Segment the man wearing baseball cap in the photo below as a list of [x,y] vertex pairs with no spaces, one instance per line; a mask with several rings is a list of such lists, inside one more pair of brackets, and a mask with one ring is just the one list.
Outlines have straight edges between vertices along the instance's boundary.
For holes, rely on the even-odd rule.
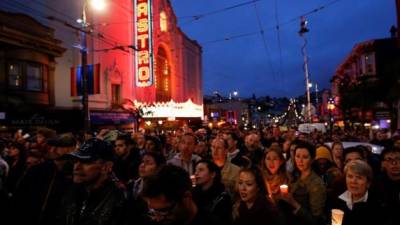
[[116,225],[125,223],[126,198],[123,191],[119,189],[111,179],[111,174],[114,160],[113,147],[109,143],[99,139],[89,139],[82,144],[78,150],[68,155],[74,159],[73,178],[74,187],[64,196],[56,224],[65,225],[76,225],[80,224],[93,225],[106,225],[111,224]]

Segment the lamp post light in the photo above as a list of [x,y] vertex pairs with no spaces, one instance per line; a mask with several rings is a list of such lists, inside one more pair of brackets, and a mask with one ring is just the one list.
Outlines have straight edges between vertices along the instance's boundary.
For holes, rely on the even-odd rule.
[[88,90],[87,57],[87,33],[90,32],[88,28],[87,17],[87,12],[88,2],[92,7],[97,10],[103,10],[106,4],[104,0],[84,0],[83,4],[82,13],[82,18],[77,21],[81,23],[82,30],[81,57],[81,63],[82,85],[82,105],[84,117],[84,130],[87,131],[90,129],[90,118]]
[[308,22],[304,16],[301,17],[301,18],[299,35],[304,38],[304,44],[302,48],[302,51],[304,63],[304,69],[306,86],[307,106],[306,117],[307,115],[307,122],[311,122],[312,118],[311,111],[311,107],[310,88],[309,76],[308,61],[307,52],[306,50],[307,40],[305,36],[305,33],[309,32],[309,28],[308,30],[307,25]]
[[333,121],[333,116],[332,112],[333,112],[336,106],[335,105],[334,99],[330,98],[328,99],[327,108],[329,112],[330,131],[332,135],[333,131],[333,125],[334,119]]

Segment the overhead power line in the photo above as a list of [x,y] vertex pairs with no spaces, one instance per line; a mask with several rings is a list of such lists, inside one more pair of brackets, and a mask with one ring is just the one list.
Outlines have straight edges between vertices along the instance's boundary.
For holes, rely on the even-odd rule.
[[230,41],[236,39],[252,36],[259,35],[260,32],[258,31],[254,32],[244,33],[241,34],[230,36],[218,39],[202,42],[201,41],[201,45],[203,45],[215,43],[225,41]]
[[[66,14],[61,11],[60,11],[45,4],[41,2],[39,1],[41,0],[31,0],[35,3],[50,10],[54,12],[71,21],[71,22],[75,22],[77,18],[74,18],[69,15]],[[110,35],[98,32],[100,36],[101,36],[110,40],[116,43],[120,41]],[[90,26],[93,32],[96,32],[95,25],[94,27],[92,23]]]
[[[84,32],[92,37],[105,43],[111,46],[122,46],[118,42],[112,39],[108,38],[103,34],[99,32],[96,32],[93,28],[89,31],[85,31],[81,28],[73,25],[69,22],[65,20],[59,18],[53,15],[46,15],[41,11],[24,4],[16,0],[5,0],[7,5],[15,10],[22,12],[29,15],[34,15],[38,19],[45,21],[51,21],[56,22],[62,26],[59,28],[69,28],[75,31]],[[46,6],[46,8],[58,14],[63,15],[69,19],[74,19],[51,7]],[[43,6],[44,4],[35,0],[32,3]]]
[[278,45],[279,55],[279,63],[278,76],[282,82],[283,83],[283,87],[286,91],[286,79],[283,70],[283,66],[282,51],[281,38],[280,34],[279,21],[279,15],[278,4],[278,0],[275,0],[274,5],[275,3],[275,15],[276,29]]
[[253,1],[249,1],[237,4],[227,7],[220,9],[215,10],[204,13],[191,16],[182,16],[177,18],[180,19],[187,19],[189,18],[195,21],[203,18],[207,16],[221,13],[237,8],[252,4],[255,2],[263,1],[261,0],[251,0]]
[[[185,25],[204,18],[208,16],[226,12],[230,10],[252,4],[254,1],[252,0],[253,1],[249,1],[237,4],[219,9],[214,10],[207,12],[195,15],[189,16],[182,16],[178,17],[178,20],[189,20],[184,22],[180,23],[180,25]],[[125,21],[125,22],[105,23],[100,23],[96,25],[104,25],[102,26],[121,24],[130,24],[136,22],[134,21]],[[114,0],[113,4],[114,3],[122,8],[123,8],[129,12],[133,12],[125,7],[122,7],[118,2],[117,4]],[[255,3],[256,2],[263,1],[265,0],[255,0]]]
[[253,1],[254,5],[254,7],[256,14],[258,26],[260,30],[260,34],[262,39],[264,48],[267,58],[268,63],[272,74],[274,79],[274,81],[276,81],[276,77],[274,68],[272,64],[272,61],[268,45],[266,40],[265,33],[261,20],[256,2],[257,1]]
[[[298,22],[298,21],[301,16],[310,15],[314,13],[320,12],[321,10],[325,9],[329,6],[330,6],[342,0],[334,0],[307,12],[299,16],[294,17],[286,21],[275,26],[264,28],[262,29],[267,30],[275,30],[279,27],[279,30],[283,27],[294,22]],[[227,36],[223,38],[220,38],[212,40],[201,42],[201,44],[205,44],[221,42],[234,40],[235,39],[242,38],[246,37],[260,34],[260,33],[259,29],[258,31],[236,34],[231,36]]]

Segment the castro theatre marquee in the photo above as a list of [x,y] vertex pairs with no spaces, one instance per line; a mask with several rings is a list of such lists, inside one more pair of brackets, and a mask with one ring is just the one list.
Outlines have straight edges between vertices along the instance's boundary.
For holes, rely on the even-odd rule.
[[99,86],[100,93],[96,93],[90,96],[90,103],[91,111],[95,111],[98,120],[99,111],[103,113],[110,113],[110,107],[115,108],[114,113],[122,108],[117,106],[126,99],[134,103],[136,107],[141,107],[145,113],[145,118],[168,120],[199,120],[203,118],[202,63],[202,48],[197,42],[189,38],[177,25],[177,19],[169,0],[113,0],[105,12],[99,13],[92,12],[92,23],[102,25],[95,28],[105,37],[112,37],[117,46],[110,46],[110,44],[92,37],[89,45],[98,50],[89,53],[88,58],[90,65],[100,65]]
[[136,0],[134,5],[135,13],[135,44],[137,51],[135,58],[135,80],[137,99],[134,101],[136,105],[142,107],[145,113],[145,117],[152,118],[203,118],[202,92],[201,73],[201,48],[196,42],[189,39],[176,25],[176,18],[173,12],[169,1],[153,0]]
[[[170,0],[113,0],[107,1],[107,5],[102,11],[98,11],[88,4],[83,8],[82,3],[87,1],[68,1],[68,8],[64,1],[49,1],[57,11],[78,17],[84,8],[87,20],[86,50],[87,54],[88,87],[90,120],[93,128],[108,127],[128,128],[135,122],[135,113],[122,106],[127,100],[144,111],[147,120],[174,120],[195,121],[203,119],[202,62],[202,48],[196,41],[189,38],[179,27]],[[30,15],[0,12],[0,16],[6,22],[10,31],[18,30],[1,42],[7,46],[10,62],[4,61],[3,66],[8,68],[6,76],[0,76],[0,83],[7,87],[0,90],[7,98],[0,107],[0,125],[20,127],[27,126],[46,126],[56,129],[82,129],[83,124],[82,95],[82,70],[81,64],[82,34],[76,30],[61,29],[67,24],[69,28],[82,26],[73,20],[62,18],[51,10],[47,14],[54,17],[54,24],[62,22],[59,26],[41,24]],[[34,72],[35,79],[27,79],[28,73],[21,66]],[[26,35],[38,38],[25,41]],[[15,43],[21,43],[20,39],[25,40],[23,48]],[[13,21],[23,21],[24,26],[11,22]]]

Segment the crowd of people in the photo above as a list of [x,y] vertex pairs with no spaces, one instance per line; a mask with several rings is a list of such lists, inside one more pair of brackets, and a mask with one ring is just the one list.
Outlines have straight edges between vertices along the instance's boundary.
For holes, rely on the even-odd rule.
[[[375,133],[355,130],[349,131],[337,130],[327,135],[315,130],[309,134],[299,133],[295,127],[282,131],[277,127],[271,127],[260,130],[240,130],[235,128],[213,129],[202,128],[195,130],[186,127],[158,133],[142,130],[131,133],[104,129],[97,132],[88,132],[80,134],[66,133],[60,134],[48,128],[38,128],[25,135],[22,130],[10,133],[2,133],[0,139],[0,208],[2,224],[63,225],[126,225],[130,224],[223,225],[331,225],[331,209],[338,209],[344,212],[343,225],[373,224],[378,225],[400,225],[400,135],[379,131]],[[343,141],[367,142],[383,146],[384,150],[379,155],[363,144],[344,148]]]

